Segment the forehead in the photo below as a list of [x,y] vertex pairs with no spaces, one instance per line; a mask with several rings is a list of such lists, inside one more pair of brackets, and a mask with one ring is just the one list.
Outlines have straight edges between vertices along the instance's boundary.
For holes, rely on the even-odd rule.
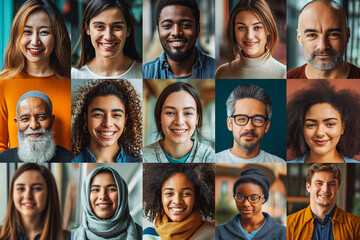
[[313,176],[312,177],[311,181],[312,183],[318,181],[324,182],[335,181],[338,183],[338,179],[336,178],[335,177],[334,173],[326,171],[318,171],[320,172],[315,172]]
[[98,185],[103,185],[116,184],[115,180],[112,174],[107,172],[102,172],[97,174],[92,178],[91,185],[95,184]]
[[235,18],[235,23],[240,22],[247,24],[252,24],[258,22],[262,22],[260,18],[252,11],[246,10],[238,12]]
[[334,29],[339,28],[345,31],[346,25],[344,16],[341,10],[337,10],[328,4],[320,1],[308,5],[299,16],[299,25],[302,32],[306,29],[313,29],[321,32],[326,31],[330,29]]
[[45,183],[45,179],[43,177],[38,171],[34,170],[29,170],[24,172],[15,180],[14,184],[27,184],[31,185],[33,183]]
[[245,98],[241,99],[238,99],[235,104],[235,110],[234,114],[245,114],[251,116],[259,114],[265,116],[266,114],[266,109],[265,104],[258,100],[251,98]]
[[324,119],[332,118],[336,118],[339,120],[341,120],[341,116],[338,110],[328,103],[318,103],[320,104],[316,104],[312,105],[306,113],[305,118]]
[[25,24],[28,25],[32,26],[35,25],[41,25],[45,24],[49,26],[50,26],[50,19],[48,15],[45,11],[41,10],[37,10],[29,15],[27,19]]
[[192,182],[185,174],[181,173],[175,173],[165,180],[162,187],[163,189],[165,188],[169,188],[180,189],[186,187],[194,189],[194,186]]
[[90,102],[88,109],[90,112],[93,108],[112,109],[119,109],[119,108],[124,110],[125,108],[123,103],[121,99],[118,97],[114,95],[110,95],[106,96],[102,96],[96,97]]
[[188,107],[192,107],[196,109],[196,104],[195,100],[191,94],[186,91],[181,91],[179,92],[174,92],[168,95],[164,102],[163,107],[164,108],[168,106],[170,106],[181,109],[184,108]]
[[27,98],[20,102],[18,108],[18,114],[29,114],[33,113],[35,114],[41,112],[48,114],[50,114],[50,109],[46,102],[43,99],[35,97],[29,97],[31,98]]
[[125,21],[125,18],[122,12],[119,8],[115,7],[109,7],[104,10],[97,15],[91,18],[90,20],[91,24],[93,22],[98,22],[96,21],[107,23],[105,22],[121,21]]
[[190,8],[186,6],[180,5],[170,5],[165,7],[161,10],[161,12],[159,18],[159,23],[163,22],[164,21],[171,21],[175,22],[179,21],[183,21],[185,20],[195,22],[195,19]]
[[261,187],[257,184],[250,182],[243,182],[245,183],[241,183],[237,186],[236,191],[237,194],[240,193],[244,195],[249,195],[256,194],[261,195],[263,192]]

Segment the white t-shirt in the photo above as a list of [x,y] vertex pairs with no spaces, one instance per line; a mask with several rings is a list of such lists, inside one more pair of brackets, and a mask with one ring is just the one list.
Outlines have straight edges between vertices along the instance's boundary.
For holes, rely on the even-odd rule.
[[260,149],[260,153],[255,157],[251,159],[245,159],[239,158],[232,154],[229,148],[228,150],[225,150],[215,154],[215,159],[216,163],[284,163],[286,162],[282,159],[276,156],[266,152]]
[[142,77],[142,63],[134,60],[133,63],[128,70],[124,73],[120,75],[116,76],[106,77],[98,75],[91,71],[89,67],[88,67],[86,63],[81,69],[79,69],[72,67],[71,70],[71,78],[74,79],[121,79],[119,78],[128,79],[141,79]]

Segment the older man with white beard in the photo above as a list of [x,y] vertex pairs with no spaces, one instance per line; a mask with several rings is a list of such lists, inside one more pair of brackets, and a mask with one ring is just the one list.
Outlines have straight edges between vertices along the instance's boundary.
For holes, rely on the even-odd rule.
[[72,158],[70,151],[58,145],[56,145],[53,139],[53,125],[55,117],[52,113],[52,103],[48,96],[41,92],[37,91],[30,91],[21,96],[17,103],[16,110],[17,115],[14,120],[18,127],[18,147],[6,150],[0,154],[0,162],[34,162],[38,163],[51,162],[70,162]]

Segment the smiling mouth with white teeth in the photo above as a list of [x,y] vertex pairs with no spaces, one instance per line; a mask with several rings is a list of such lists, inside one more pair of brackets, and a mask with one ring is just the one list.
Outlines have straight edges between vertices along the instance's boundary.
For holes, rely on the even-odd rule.
[[103,46],[109,48],[113,47],[117,44],[115,43],[110,44],[104,43],[99,43]]
[[117,131],[111,132],[101,132],[100,130],[99,134],[106,137],[110,137],[114,135],[116,132]]
[[101,203],[99,204],[97,204],[95,205],[101,209],[105,209],[111,206],[113,204]]
[[180,213],[186,210],[184,209],[186,208],[170,208],[171,211],[176,213]]

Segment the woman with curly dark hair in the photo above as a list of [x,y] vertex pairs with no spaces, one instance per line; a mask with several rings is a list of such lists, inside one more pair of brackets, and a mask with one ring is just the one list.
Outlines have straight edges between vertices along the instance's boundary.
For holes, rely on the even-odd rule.
[[72,105],[72,153],[75,158],[73,162],[139,162],[141,159],[140,152],[142,145],[142,121],[140,101],[137,93],[128,80],[98,80],[96,81],[91,81],[78,89]]
[[144,213],[146,218],[151,221],[155,220],[155,229],[150,227],[143,231],[143,240],[154,240],[159,239],[163,240],[178,239],[214,239],[215,235],[213,224],[202,219],[209,219],[213,220],[215,215],[214,184],[215,177],[213,164],[206,163],[198,164],[172,164],[160,163],[158,164],[144,164],[143,187],[143,195]]
[[152,162],[171,163],[187,163],[210,162],[215,162],[215,152],[211,147],[204,144],[199,141],[199,135],[198,131],[202,124],[202,108],[199,95],[193,86],[184,82],[176,82],[169,85],[162,91],[157,100],[154,113],[155,121],[158,134],[162,139],[154,143],[147,146],[143,149],[144,162],[148,163]]
[[292,97],[287,106],[287,148],[296,156],[301,156],[300,158],[290,161],[298,163],[311,162],[359,162],[351,158],[360,153],[360,143],[359,139],[360,133],[360,121],[359,117],[360,107],[360,94],[348,89],[336,91],[334,86],[331,86],[327,80],[317,80],[312,82],[311,86],[307,89],[297,91]]

